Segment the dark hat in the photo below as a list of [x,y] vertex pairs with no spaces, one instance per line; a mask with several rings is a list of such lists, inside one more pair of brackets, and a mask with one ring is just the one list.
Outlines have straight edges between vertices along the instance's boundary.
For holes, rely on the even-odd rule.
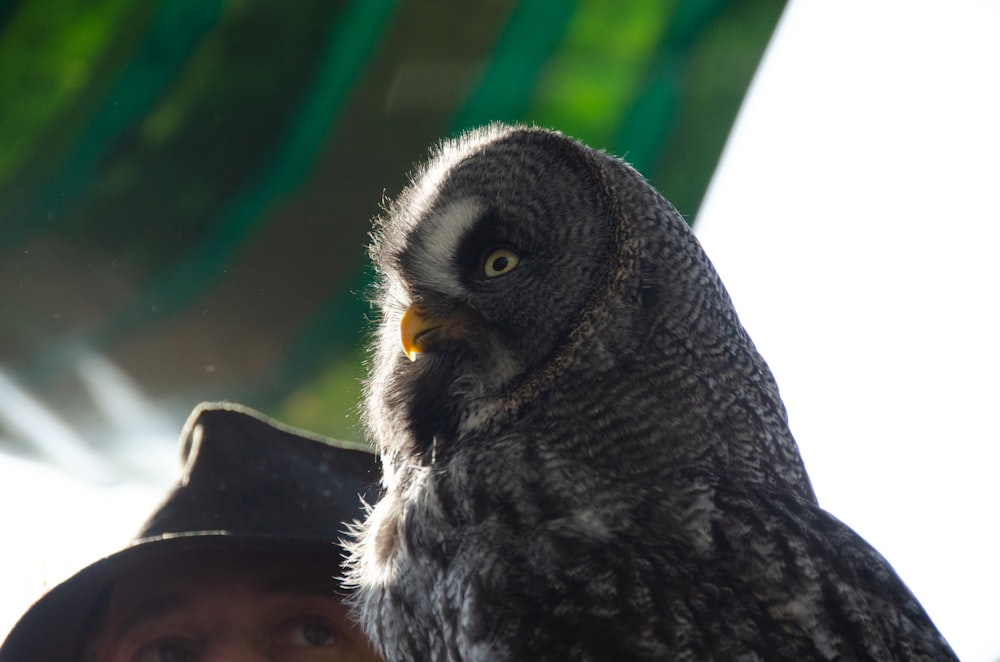
[[364,516],[361,500],[374,501],[379,473],[376,457],[360,447],[351,447],[283,426],[246,407],[227,403],[200,404],[187,420],[181,438],[182,475],[128,547],[87,567],[49,591],[22,616],[0,648],[0,662],[69,662],[77,658],[101,597],[116,578],[155,559],[182,551],[228,550],[305,552],[330,555],[333,574],[344,557],[338,541],[345,536],[347,524]]

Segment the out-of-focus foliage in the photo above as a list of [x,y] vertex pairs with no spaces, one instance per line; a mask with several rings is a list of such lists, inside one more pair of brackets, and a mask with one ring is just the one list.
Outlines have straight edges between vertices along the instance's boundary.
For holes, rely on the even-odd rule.
[[693,220],[742,98],[783,7],[783,0],[728,1],[720,0],[492,0],[464,5],[436,0],[302,0],[292,3],[228,0],[0,2],[0,331],[0,365],[69,414],[87,407],[67,367],[84,350],[106,355],[156,399],[184,412],[201,399],[237,399],[297,424],[340,437],[360,438],[354,412],[359,398],[368,275],[364,254],[370,219],[437,139],[491,120],[532,122],[555,128],[629,159]]

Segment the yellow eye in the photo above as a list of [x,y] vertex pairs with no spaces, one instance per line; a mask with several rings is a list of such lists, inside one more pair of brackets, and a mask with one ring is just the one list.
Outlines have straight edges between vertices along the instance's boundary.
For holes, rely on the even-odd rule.
[[486,276],[491,278],[503,275],[514,269],[517,265],[520,258],[514,251],[508,248],[500,248],[492,251],[486,256],[483,269]]

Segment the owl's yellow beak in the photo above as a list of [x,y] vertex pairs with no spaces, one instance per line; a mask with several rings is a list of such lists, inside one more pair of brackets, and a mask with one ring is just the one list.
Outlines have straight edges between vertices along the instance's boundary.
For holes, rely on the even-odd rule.
[[438,332],[457,325],[457,321],[453,319],[431,317],[423,307],[417,304],[412,304],[405,312],[401,320],[400,329],[402,346],[406,355],[411,361],[415,361],[417,355],[426,351],[429,339]]

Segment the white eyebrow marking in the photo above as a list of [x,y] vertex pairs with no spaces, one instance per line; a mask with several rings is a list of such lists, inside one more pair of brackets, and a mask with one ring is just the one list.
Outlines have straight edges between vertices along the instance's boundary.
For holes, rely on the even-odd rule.
[[478,200],[470,197],[458,200],[450,204],[439,212],[425,218],[419,231],[421,241],[414,242],[412,267],[416,281],[448,296],[459,296],[465,291],[455,267],[455,257],[463,238],[480,217],[485,205]]

